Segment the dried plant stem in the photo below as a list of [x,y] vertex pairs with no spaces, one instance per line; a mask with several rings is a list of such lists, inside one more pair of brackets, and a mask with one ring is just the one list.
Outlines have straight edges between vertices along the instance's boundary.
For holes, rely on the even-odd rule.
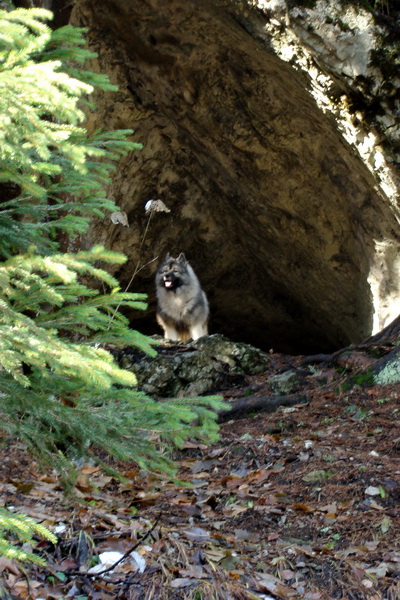
[[[140,267],[140,259],[142,250],[149,228],[149,227],[154,210],[149,212],[149,217],[147,221],[145,229],[140,243],[139,250],[139,257],[133,273],[124,291],[127,292],[129,289],[135,277],[140,271],[153,262],[158,259],[158,256],[152,259]],[[111,316],[110,321],[110,326],[114,318],[115,314],[119,310],[120,304],[118,304],[115,310],[115,313]]]

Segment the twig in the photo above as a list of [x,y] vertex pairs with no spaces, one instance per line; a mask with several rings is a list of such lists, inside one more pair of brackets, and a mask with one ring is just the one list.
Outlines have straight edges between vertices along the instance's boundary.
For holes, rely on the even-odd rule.
[[[140,244],[138,252],[139,258],[132,275],[125,289],[125,293],[127,292],[131,285],[136,275],[144,268],[153,262],[158,259],[158,256],[149,261],[145,265],[140,266],[140,258],[142,249],[149,227],[152,215],[154,211],[150,211],[149,216]],[[111,317],[109,323],[108,329],[110,328],[116,312],[118,312],[121,305],[121,301],[116,307],[114,313]]]
[[[140,271],[159,258],[157,255],[156,257],[152,259],[140,267],[139,266],[139,261],[136,266],[133,274],[125,289],[125,292],[127,292],[135,277]],[[118,310],[118,309],[120,305],[118,305],[116,310]]]
[[[150,211],[148,220],[146,226],[145,230],[142,237],[138,252],[139,258],[139,259],[136,265],[132,276],[126,287],[125,292],[127,292],[134,278],[137,274],[143,267],[140,267],[140,258],[143,245],[144,242],[146,238],[147,233],[153,213],[153,211]],[[146,264],[149,264],[158,258],[157,256],[156,258]]]

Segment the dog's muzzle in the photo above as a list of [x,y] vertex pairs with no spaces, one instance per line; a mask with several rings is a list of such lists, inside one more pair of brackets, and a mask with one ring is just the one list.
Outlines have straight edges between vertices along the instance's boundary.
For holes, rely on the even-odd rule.
[[163,277],[163,281],[165,288],[169,289],[173,289],[176,283],[176,277],[172,274],[168,274]]

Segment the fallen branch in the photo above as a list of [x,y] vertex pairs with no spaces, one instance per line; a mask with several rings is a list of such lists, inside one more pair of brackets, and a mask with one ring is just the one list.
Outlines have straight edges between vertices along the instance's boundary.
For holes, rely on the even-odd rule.
[[227,410],[219,411],[218,416],[218,423],[233,419],[239,419],[243,416],[247,416],[249,412],[258,411],[275,412],[279,406],[293,406],[297,404],[303,404],[308,401],[307,397],[303,395],[284,395],[262,396],[251,395],[247,397],[239,399],[233,403],[231,410]]

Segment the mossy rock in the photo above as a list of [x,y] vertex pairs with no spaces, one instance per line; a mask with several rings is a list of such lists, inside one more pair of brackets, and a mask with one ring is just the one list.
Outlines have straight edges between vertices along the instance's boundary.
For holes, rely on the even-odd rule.
[[374,369],[375,373],[375,382],[382,385],[395,384],[400,383],[400,349],[396,348],[389,356],[382,360],[377,363]]
[[274,375],[269,378],[268,381],[272,388],[275,393],[285,395],[295,392],[298,388],[300,384],[300,379],[298,374],[294,370],[290,370],[283,373]]
[[144,355],[132,348],[128,348],[119,354],[118,359],[122,367],[135,373],[137,377],[139,387],[149,395],[162,397],[193,396],[209,394],[243,384],[246,376],[260,373],[268,369],[269,359],[267,355],[260,350],[247,344],[233,342],[218,333],[189,343],[165,342],[158,348],[158,355],[153,358]]

